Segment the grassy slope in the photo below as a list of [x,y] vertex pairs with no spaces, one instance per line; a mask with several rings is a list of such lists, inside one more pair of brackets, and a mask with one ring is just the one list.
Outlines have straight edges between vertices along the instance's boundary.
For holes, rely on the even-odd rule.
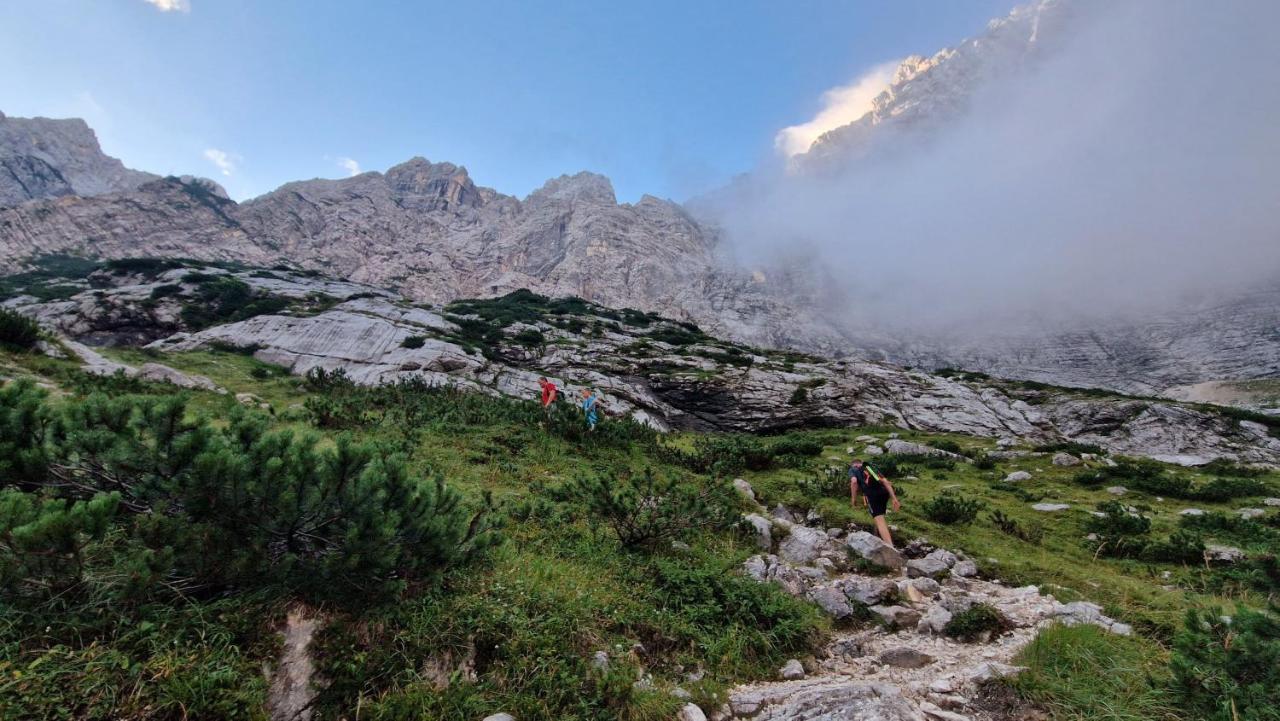
[[[425,591],[402,603],[354,615],[336,610],[319,644],[322,672],[333,681],[318,707],[322,718],[347,718],[358,704],[363,718],[471,717],[508,709],[521,718],[669,718],[679,703],[667,693],[678,682],[705,702],[734,680],[766,676],[782,659],[799,652],[788,629],[762,631],[706,619],[719,613],[670,592],[671,578],[695,586],[736,565],[753,551],[745,541],[728,536],[707,537],[686,554],[657,560],[623,553],[609,535],[578,518],[565,523],[512,522],[507,543],[486,566],[452,576],[443,591]],[[1087,510],[1111,495],[1070,482],[1076,470],[1053,467],[1046,456],[1003,462],[992,471],[961,463],[952,471],[922,470],[917,480],[896,479],[905,507],[891,519],[904,539],[919,535],[977,557],[984,572],[1017,584],[1038,583],[1063,600],[1088,599],[1104,604],[1110,614],[1134,624],[1145,637],[1131,643],[1149,658],[1163,658],[1164,644],[1189,605],[1240,600],[1261,606],[1257,596],[1230,589],[1214,597],[1163,587],[1165,570],[1184,580],[1203,570],[1096,558],[1080,544]],[[98,642],[77,646],[53,629],[46,640],[14,637],[31,619],[0,619],[0,639],[17,659],[0,661],[0,709],[7,694],[46,694],[47,711],[32,710],[32,718],[50,716],[65,692],[79,697],[103,653],[119,654],[109,678],[136,687],[135,699],[103,698],[136,714],[168,704],[248,717],[264,690],[254,664],[271,657],[269,601],[241,599],[169,611],[135,612],[169,619],[142,636],[121,627],[106,631]],[[424,434],[413,461],[420,470],[434,469],[471,495],[487,489],[514,508],[535,483],[551,483],[583,472],[628,473],[649,467],[689,477],[642,450],[566,441],[534,429],[497,424]],[[234,392],[252,392],[273,404],[281,423],[304,425],[301,412],[289,408],[306,400],[298,381],[248,357],[215,351],[165,356],[175,368],[207,375]],[[480,649],[481,683],[435,691],[423,661],[433,654],[465,648],[473,640]],[[924,519],[918,504],[950,485],[987,504],[981,518],[970,526],[941,526]],[[808,506],[814,498],[806,483],[817,471],[787,469],[744,474],[765,501]],[[1150,508],[1156,536],[1175,528],[1179,509],[1189,506],[1225,510],[1257,502],[1194,503],[1130,493],[1124,501]],[[890,428],[802,432],[825,443],[817,464],[843,464],[856,435],[888,436]],[[71,363],[0,353],[0,369],[29,373],[57,383]],[[1048,683],[1026,691],[1064,718],[1093,718],[1072,695]],[[1038,545],[1003,535],[986,517],[994,509],[1046,532]],[[816,501],[829,526],[867,520],[834,495]],[[646,646],[645,667],[654,674],[654,691],[631,690],[640,661],[624,651],[637,641]],[[620,648],[610,674],[588,674],[586,658],[602,648]],[[193,406],[216,417],[235,402],[231,397],[196,392]],[[1034,473],[1018,487],[1030,497],[991,486],[1014,469]],[[1048,515],[1029,509],[1031,497],[1073,504],[1072,510]],[[155,651],[179,635],[193,640],[186,656]],[[733,591],[707,586],[716,603],[738,603]],[[108,354],[134,364],[148,359],[139,351],[114,351]],[[706,681],[689,684],[683,674],[701,665],[709,671]],[[949,437],[968,449],[991,447],[987,440]],[[806,629],[822,629],[815,617],[787,617]],[[97,624],[110,627],[114,611],[102,608]],[[945,437],[905,433],[902,437],[929,442]]]

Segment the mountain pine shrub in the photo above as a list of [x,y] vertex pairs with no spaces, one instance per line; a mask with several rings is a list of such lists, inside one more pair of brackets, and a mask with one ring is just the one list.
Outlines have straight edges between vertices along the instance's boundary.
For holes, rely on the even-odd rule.
[[13,383],[0,391],[0,424],[6,431],[0,454],[6,464],[0,508],[0,595],[44,597],[56,592],[101,594],[121,598],[171,591],[200,595],[231,587],[275,586],[323,599],[387,594],[414,580],[431,580],[442,570],[468,561],[498,540],[489,499],[473,508],[437,474],[422,479],[409,473],[403,457],[382,447],[339,436],[328,446],[314,433],[269,429],[265,415],[236,408],[226,424],[217,425],[190,413],[184,396],[88,396],[51,411],[43,392],[28,383]]
[[1241,605],[1230,619],[1224,618],[1215,610],[1188,610],[1183,630],[1174,638],[1174,653],[1170,664],[1174,677],[1174,688],[1188,717],[1209,721],[1277,721],[1280,717],[1280,622],[1273,611],[1253,611]]
[[921,512],[929,519],[937,523],[952,525],[956,524],[965,525],[973,522],[984,504],[976,499],[971,499],[949,491],[945,491],[921,504]]
[[0,308],[0,345],[23,350],[33,348],[39,338],[40,329],[38,324],[33,320],[15,311],[5,308]]
[[582,504],[592,517],[607,524],[623,547],[631,549],[652,550],[670,542],[685,539],[697,531],[728,529],[737,520],[736,499],[732,490],[723,482],[682,483],[671,477],[660,477],[648,470],[641,473],[617,478],[601,475],[579,477],[555,491],[557,500]]

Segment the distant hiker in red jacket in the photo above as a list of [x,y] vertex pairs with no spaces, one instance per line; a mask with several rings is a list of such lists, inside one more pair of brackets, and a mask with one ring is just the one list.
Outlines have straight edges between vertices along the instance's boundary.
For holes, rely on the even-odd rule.
[[558,389],[556,385],[545,377],[540,377],[539,381],[539,385],[541,389],[541,403],[544,413],[549,416],[551,411],[551,406],[557,398],[558,393]]

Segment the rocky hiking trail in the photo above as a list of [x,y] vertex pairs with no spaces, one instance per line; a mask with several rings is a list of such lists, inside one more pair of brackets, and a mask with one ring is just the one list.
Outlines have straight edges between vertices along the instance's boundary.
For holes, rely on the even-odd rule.
[[[837,628],[817,658],[790,661],[779,670],[780,680],[744,685],[731,690],[727,705],[709,714],[687,705],[681,719],[750,719],[768,721],[787,719],[858,721],[993,721],[1012,717],[984,705],[983,683],[1021,671],[1012,660],[1040,629],[1051,624],[1094,624],[1116,634],[1129,635],[1133,629],[1104,615],[1100,606],[1086,602],[1062,603],[1033,586],[1015,588],[979,578],[975,561],[916,539],[897,551],[866,530],[824,529],[798,521],[781,506],[772,513],[763,510],[745,516],[763,552],[744,562],[744,573],[761,582],[776,583],[792,595],[809,598],[835,619]],[[993,608],[1003,617],[1006,633],[979,632],[971,643],[945,636],[948,623],[957,615],[980,604]],[[754,493],[745,481],[736,481],[739,490],[754,501]],[[1035,712],[1022,710],[1017,718],[1034,717]]]

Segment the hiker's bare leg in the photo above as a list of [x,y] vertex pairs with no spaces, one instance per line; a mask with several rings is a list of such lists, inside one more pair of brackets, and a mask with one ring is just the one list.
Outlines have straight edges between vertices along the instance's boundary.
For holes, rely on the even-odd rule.
[[891,546],[893,546],[893,540],[891,535],[884,515],[874,517],[874,523],[877,531],[882,540]]

